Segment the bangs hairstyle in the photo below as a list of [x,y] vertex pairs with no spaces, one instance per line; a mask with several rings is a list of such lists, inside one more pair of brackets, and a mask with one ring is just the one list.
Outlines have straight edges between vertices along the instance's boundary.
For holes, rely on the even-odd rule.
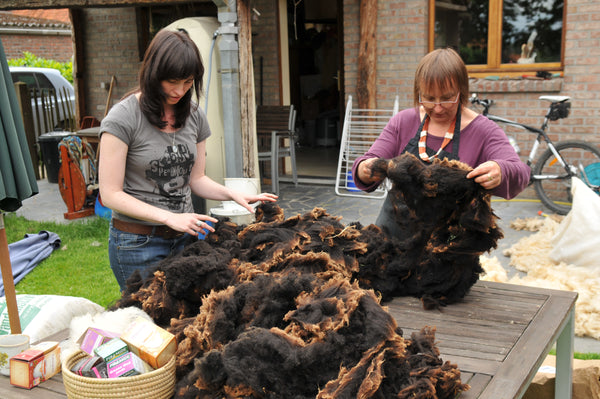
[[414,106],[418,108],[419,102],[419,94],[425,92],[430,92],[434,88],[438,88],[443,92],[447,92],[452,90],[458,88],[460,93],[459,99],[459,103],[464,106],[468,105],[469,89],[469,82],[468,73],[465,65],[458,53],[454,50],[450,48],[437,49],[429,53],[422,58],[416,70],[414,82]]
[[139,74],[140,100],[141,110],[151,123],[161,129],[166,126],[166,122],[161,119],[164,114],[163,104],[167,96],[162,89],[161,81],[168,80],[181,80],[193,76],[194,83],[192,89],[185,94],[175,106],[175,123],[174,128],[180,128],[184,124],[192,109],[192,90],[196,95],[198,100],[202,92],[204,68],[198,48],[185,31],[176,31],[162,30],[157,33],[146,51]]

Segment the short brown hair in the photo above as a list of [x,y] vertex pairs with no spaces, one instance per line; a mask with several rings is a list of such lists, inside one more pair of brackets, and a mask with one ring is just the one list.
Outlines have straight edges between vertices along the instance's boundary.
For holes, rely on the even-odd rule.
[[458,87],[460,93],[459,100],[460,104],[467,105],[469,100],[469,81],[467,69],[463,61],[457,52],[451,48],[435,49],[423,57],[420,62],[415,72],[414,87],[414,105],[419,106],[419,95],[423,89],[429,91],[434,85],[443,90],[451,88]]

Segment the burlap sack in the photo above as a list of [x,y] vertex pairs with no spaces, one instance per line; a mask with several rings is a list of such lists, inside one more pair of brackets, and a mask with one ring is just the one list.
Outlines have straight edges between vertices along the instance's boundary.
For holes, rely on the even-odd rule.
[[[573,364],[573,384],[572,399],[600,399],[600,360],[582,360],[574,359]],[[555,385],[555,375],[552,371],[546,372],[541,371],[537,373],[522,399],[554,399]],[[551,368],[555,367],[555,356],[548,356],[542,364]],[[544,371],[546,367],[541,367]]]

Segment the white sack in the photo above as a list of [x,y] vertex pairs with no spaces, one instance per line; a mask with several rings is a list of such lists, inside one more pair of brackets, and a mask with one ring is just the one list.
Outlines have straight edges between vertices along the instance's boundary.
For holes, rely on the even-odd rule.
[[[72,318],[88,314],[93,314],[104,311],[103,307],[85,298],[80,297],[49,295],[24,295],[16,295],[19,315],[22,332],[30,337],[30,342],[34,343],[62,330],[69,328]],[[5,298],[0,298],[0,335],[11,333]]]
[[597,268],[600,272],[600,197],[579,179],[573,177],[571,190],[573,198],[573,205],[571,210],[561,222],[551,240],[553,248],[550,254],[550,258],[557,263],[563,262],[572,265]]

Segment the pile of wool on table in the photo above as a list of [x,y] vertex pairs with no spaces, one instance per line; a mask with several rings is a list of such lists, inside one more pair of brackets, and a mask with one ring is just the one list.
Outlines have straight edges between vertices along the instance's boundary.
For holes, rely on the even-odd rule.
[[[420,167],[420,160],[404,156],[378,164],[394,183],[389,195],[402,195],[407,203],[412,204],[411,223],[420,223],[413,240],[400,241],[386,235],[375,224],[364,227],[358,223],[345,225],[321,208],[286,219],[277,204],[262,204],[257,208],[256,222],[244,227],[222,220],[206,239],[189,244],[181,254],[164,260],[146,276],[134,274],[116,307],[138,306],[178,338],[176,398],[340,398],[353,397],[376,398],[451,398],[469,387],[461,382],[457,365],[442,361],[435,343],[435,327],[426,327],[406,338],[380,301],[407,295],[421,297],[425,307],[437,307],[460,300],[475,282],[481,270],[479,255],[495,246],[501,234],[490,206],[489,195],[465,177],[468,167],[456,162],[436,162],[432,165]],[[410,188],[402,179],[411,174]]]

